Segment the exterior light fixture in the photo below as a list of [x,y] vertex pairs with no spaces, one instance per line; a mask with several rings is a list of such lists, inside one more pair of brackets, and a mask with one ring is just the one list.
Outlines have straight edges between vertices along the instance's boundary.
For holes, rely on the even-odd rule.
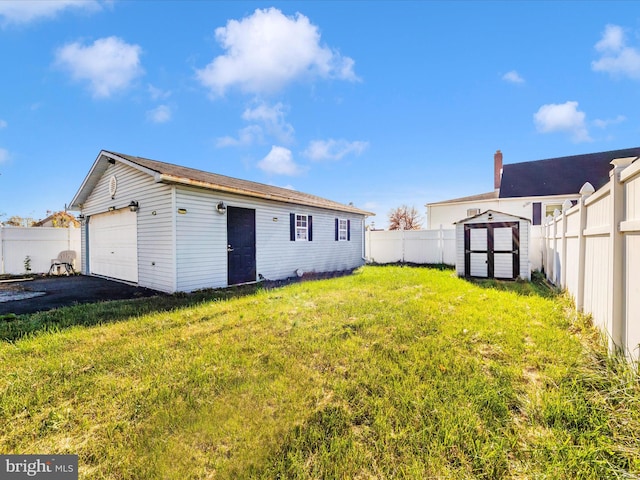
[[217,204],[216,209],[219,214],[223,214],[226,212],[227,208],[228,207],[224,204],[225,203],[221,201]]
[[137,212],[139,208],[139,205],[137,201],[133,200],[132,200],[128,206],[130,211],[133,212]]

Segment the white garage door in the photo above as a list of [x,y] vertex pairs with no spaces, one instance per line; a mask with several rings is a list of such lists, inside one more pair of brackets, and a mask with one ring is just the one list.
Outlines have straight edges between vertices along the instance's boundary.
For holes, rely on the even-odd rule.
[[89,241],[90,273],[137,283],[138,279],[137,240],[137,214],[126,209],[90,216],[89,227]]

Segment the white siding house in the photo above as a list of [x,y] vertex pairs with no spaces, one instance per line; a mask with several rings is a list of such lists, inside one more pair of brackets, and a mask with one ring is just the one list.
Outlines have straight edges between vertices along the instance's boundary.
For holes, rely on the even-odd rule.
[[71,209],[79,211],[82,219],[83,273],[109,277],[165,292],[190,291],[206,288],[215,288],[267,279],[272,280],[287,278],[302,273],[350,270],[364,264],[364,224],[369,212],[304,193],[223,176],[166,163],[102,150],[71,203]]
[[616,158],[640,156],[640,147],[626,149],[578,155],[503,165],[503,154],[498,150],[494,156],[494,190],[486,193],[427,204],[427,229],[453,228],[453,224],[461,218],[469,217],[490,209],[529,219],[532,226],[542,225],[545,218],[556,210],[561,211],[564,203],[569,199],[574,205],[581,197],[580,190],[587,181],[597,190],[608,182],[611,161]]

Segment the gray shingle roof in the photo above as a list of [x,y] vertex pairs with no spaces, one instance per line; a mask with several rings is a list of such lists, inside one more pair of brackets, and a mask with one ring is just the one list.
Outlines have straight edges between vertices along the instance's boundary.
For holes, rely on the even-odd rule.
[[577,194],[584,183],[590,182],[596,190],[605,185],[609,179],[609,172],[612,167],[610,163],[613,159],[640,156],[640,147],[556,158],[504,165],[499,198],[525,197],[570,194]]
[[203,188],[233,193],[253,197],[262,198],[289,203],[317,207],[339,211],[371,216],[376,214],[362,210],[351,205],[346,205],[317,196],[298,191],[235,178],[186,167],[140,157],[123,154],[115,152],[102,151],[110,156],[119,157],[139,166],[151,171],[160,176],[160,182],[193,185]]

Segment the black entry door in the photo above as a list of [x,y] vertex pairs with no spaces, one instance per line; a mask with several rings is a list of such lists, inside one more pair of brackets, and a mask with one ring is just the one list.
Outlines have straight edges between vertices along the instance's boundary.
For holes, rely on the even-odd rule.
[[255,210],[235,207],[227,207],[227,239],[228,261],[228,284],[233,285],[256,281],[256,250],[255,217]]

